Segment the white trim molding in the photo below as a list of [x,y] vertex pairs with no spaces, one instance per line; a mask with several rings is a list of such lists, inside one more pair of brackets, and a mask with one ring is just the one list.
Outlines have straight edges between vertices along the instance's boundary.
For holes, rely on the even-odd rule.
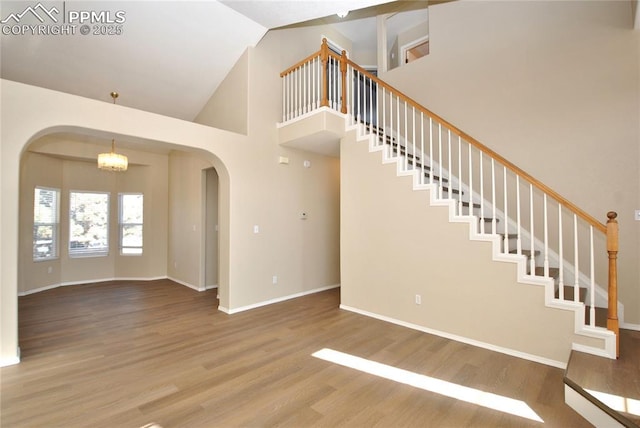
[[506,348],[464,337],[406,322],[345,305],[341,304],[339,308],[345,310],[408,328],[459,342],[511,356],[516,357],[535,362],[562,369],[566,369],[567,365],[566,362],[558,361],[531,354],[526,353],[508,348]]
[[62,287],[77,285],[93,284],[112,281],[152,281],[164,279],[171,279],[166,277],[150,277],[146,278],[132,277],[115,277],[113,278],[106,278],[96,279],[77,281],[71,281],[52,284],[34,289],[23,291],[18,291],[18,296],[21,297],[57,288]]
[[221,311],[230,315],[249,310],[292,299],[304,296],[321,292],[340,287],[340,284],[335,284],[306,291],[276,298],[240,307],[232,309],[226,307],[220,306],[217,308]]

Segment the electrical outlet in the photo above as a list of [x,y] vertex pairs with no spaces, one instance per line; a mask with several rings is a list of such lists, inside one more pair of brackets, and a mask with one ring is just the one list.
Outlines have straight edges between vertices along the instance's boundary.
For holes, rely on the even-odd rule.
[[274,284],[274,285],[278,283],[278,279],[277,275],[273,275],[272,280],[272,284]]
[[417,294],[415,296],[415,304],[417,305],[421,305],[421,295]]
[[640,210],[635,210],[635,219],[636,221],[640,221]]

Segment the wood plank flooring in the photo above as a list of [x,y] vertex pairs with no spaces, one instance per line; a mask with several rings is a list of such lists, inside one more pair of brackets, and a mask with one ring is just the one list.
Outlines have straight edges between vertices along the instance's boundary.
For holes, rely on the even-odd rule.
[[622,398],[613,400],[614,408],[625,418],[624,423],[628,426],[640,427],[640,415],[634,405],[633,413],[626,411],[631,409],[624,405],[623,399],[629,399],[640,402],[640,332],[620,328],[620,358],[616,360],[600,357],[576,351],[572,351],[566,374],[569,385],[588,398],[586,390],[595,391],[595,399],[604,400],[597,396],[599,392]]
[[431,377],[523,401],[550,427],[581,427],[590,425],[563,402],[563,370],[511,357],[397,326],[339,309],[339,290],[332,290],[229,316],[218,311],[215,290],[200,293],[167,280],[148,282],[117,282],[59,288],[19,298],[19,327],[22,364],[1,369],[1,427],[140,427],[153,421],[164,428],[179,427],[465,427],[523,427],[543,425],[538,422],[388,380],[312,357],[311,353],[328,348]]

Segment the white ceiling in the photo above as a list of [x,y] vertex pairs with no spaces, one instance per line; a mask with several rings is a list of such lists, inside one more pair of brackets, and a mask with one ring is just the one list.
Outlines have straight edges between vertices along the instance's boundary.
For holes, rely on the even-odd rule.
[[7,25],[42,24],[57,25],[67,20],[71,11],[107,12],[113,19],[118,11],[125,12],[121,35],[80,35],[80,24],[73,35],[1,35],[1,74],[2,78],[108,102],[112,101],[109,95],[114,90],[120,93],[118,104],[191,121],[198,113],[247,47],[256,45],[268,29],[292,24],[334,14],[339,10],[360,8],[387,2],[383,0],[336,1],[306,0],[271,1],[267,0],[229,1],[116,1],[102,0],[80,1],[42,1],[43,6],[53,18],[40,14],[45,21],[41,23],[28,7],[36,8],[39,1],[0,1],[0,17]]

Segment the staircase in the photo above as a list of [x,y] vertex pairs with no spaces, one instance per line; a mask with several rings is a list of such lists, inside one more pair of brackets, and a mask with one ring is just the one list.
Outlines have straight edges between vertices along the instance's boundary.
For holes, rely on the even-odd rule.
[[[396,175],[411,177],[413,190],[429,192],[430,206],[447,207],[449,222],[468,224],[468,240],[491,243],[492,260],[517,265],[515,277],[518,283],[544,287],[544,306],[574,313],[574,337],[586,337],[584,341],[574,339],[571,349],[616,359],[618,350],[617,289],[615,267],[617,252],[617,229],[616,214],[610,211],[606,225],[601,223],[554,191],[484,145],[347,59],[345,53],[335,56],[323,42],[321,49],[283,72],[283,122],[280,128],[292,127],[318,115],[325,115],[323,124],[333,121],[334,129],[321,131],[342,139],[342,147],[351,139],[367,143],[368,152],[379,153],[382,163],[396,165]],[[336,116],[343,120],[342,125],[335,125]]]

